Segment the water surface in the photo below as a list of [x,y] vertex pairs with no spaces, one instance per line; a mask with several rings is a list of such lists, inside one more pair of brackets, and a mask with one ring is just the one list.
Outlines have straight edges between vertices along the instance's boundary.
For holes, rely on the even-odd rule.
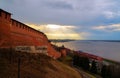
[[109,59],[114,60],[120,62],[120,42],[118,41],[96,41],[92,40],[94,41],[86,40],[83,40],[79,41],[73,41],[69,42],[57,43],[57,45],[60,45],[58,46],[63,45],[64,45],[64,46],[73,50],[78,50],[76,51],[81,50],[82,50],[82,51],[96,55]]

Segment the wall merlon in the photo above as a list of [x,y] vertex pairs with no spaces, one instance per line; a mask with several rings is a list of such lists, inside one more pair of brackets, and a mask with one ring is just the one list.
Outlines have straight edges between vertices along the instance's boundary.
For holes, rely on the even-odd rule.
[[8,12],[4,10],[0,9],[0,48],[4,48],[7,47],[12,48],[10,47],[25,46],[47,46],[48,52],[48,56],[50,53],[53,57],[57,58],[61,56],[61,54],[56,51],[50,44],[46,35],[42,32],[33,28],[32,28],[29,26],[23,23],[12,18],[11,17],[11,13]]
[[0,9],[0,18],[1,18],[10,22],[11,15],[12,14],[4,10]]

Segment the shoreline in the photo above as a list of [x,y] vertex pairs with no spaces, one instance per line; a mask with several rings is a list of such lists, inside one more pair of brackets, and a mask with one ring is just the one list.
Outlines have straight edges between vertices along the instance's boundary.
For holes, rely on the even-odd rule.
[[[72,50],[79,51],[80,50],[84,52],[88,52],[87,53],[95,55],[101,57],[105,59],[110,60],[114,62],[120,63],[120,60],[118,59],[119,57],[119,53],[120,55],[119,50],[120,52],[119,47],[120,46],[119,42],[116,42],[119,40],[78,40],[74,41],[64,42],[59,42],[54,45],[60,46],[63,45],[67,48],[71,49]],[[108,55],[109,52],[110,55]],[[113,47],[116,46],[118,47]],[[112,41],[114,42],[111,42]],[[104,43],[105,42],[107,43]]]

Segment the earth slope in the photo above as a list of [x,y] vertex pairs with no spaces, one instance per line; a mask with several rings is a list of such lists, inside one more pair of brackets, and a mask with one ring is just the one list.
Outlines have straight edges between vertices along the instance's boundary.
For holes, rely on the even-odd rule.
[[79,72],[78,72],[74,69],[62,63],[47,56],[42,54],[33,54],[27,53],[11,52],[0,52],[0,77],[3,78],[18,78],[18,60],[20,57],[20,78],[81,78],[81,76]]

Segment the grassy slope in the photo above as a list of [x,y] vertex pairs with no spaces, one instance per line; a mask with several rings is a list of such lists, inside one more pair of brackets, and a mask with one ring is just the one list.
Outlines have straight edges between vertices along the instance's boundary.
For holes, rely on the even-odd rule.
[[63,57],[59,59],[61,62],[65,64],[70,66],[76,70],[80,72],[80,73],[83,77],[84,78],[97,78],[89,72],[82,69],[80,67],[74,66],[71,64],[73,58],[70,56],[65,56],[67,57]]
[[[13,53],[9,54],[8,52],[4,53],[2,53],[0,52],[0,78],[17,78],[17,75],[18,71],[17,73],[18,69],[17,71],[18,63],[18,56],[21,56],[21,70],[20,75],[21,73],[20,77],[21,76],[20,78],[81,78],[80,74],[72,68],[62,63],[47,56],[42,54],[37,55],[33,54],[25,53]],[[8,56],[13,56],[11,57]]]

